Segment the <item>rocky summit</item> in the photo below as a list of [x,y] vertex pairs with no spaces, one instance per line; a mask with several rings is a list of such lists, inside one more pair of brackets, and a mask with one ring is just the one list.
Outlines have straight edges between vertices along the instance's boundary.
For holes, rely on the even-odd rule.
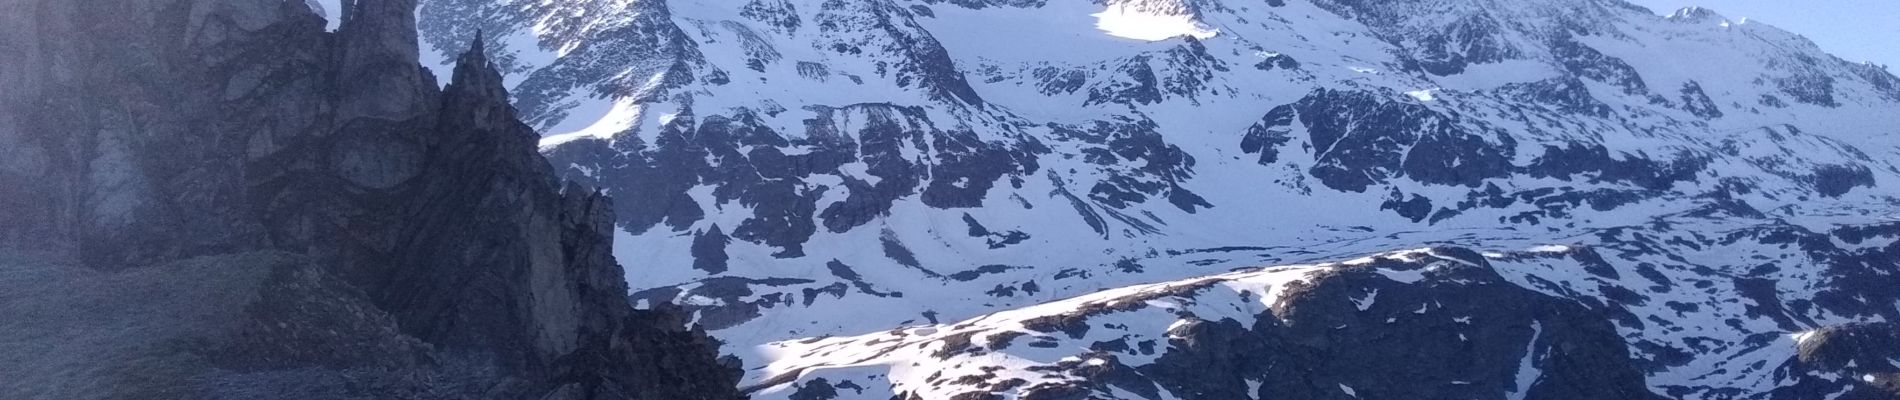
[[537,133],[519,120],[480,35],[458,57],[445,87],[420,63],[414,1],[355,1],[332,32],[318,9],[301,1],[221,0],[8,0],[0,9],[0,193],[0,310],[0,399],[160,398],[465,399],[738,399],[736,364],[718,358],[718,344],[665,305],[637,311],[627,302],[626,272],[612,254],[612,200],[593,189],[563,183],[536,149]]
[[47,398],[558,398],[863,400],[1656,399],[1689,400],[1897,399],[1900,390],[1900,79],[1888,67],[1840,59],[1795,32],[1697,7],[1664,14],[1614,0],[0,0],[0,295],[0,352],[0,397]]

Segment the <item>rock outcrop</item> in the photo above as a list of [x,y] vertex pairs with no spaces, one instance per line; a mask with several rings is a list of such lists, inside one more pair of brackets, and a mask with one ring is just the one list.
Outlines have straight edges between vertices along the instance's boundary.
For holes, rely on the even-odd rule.
[[[1170,331],[1169,350],[1153,364],[1140,368],[1174,393],[1195,393],[1184,398],[1237,399],[1269,394],[1313,399],[1458,398],[1615,399],[1661,399],[1647,391],[1643,374],[1628,362],[1630,356],[1607,317],[1578,303],[1546,295],[1510,284],[1473,250],[1444,248],[1425,253],[1374,258],[1370,263],[1316,273],[1306,281],[1289,284],[1271,313],[1279,318],[1261,317],[1249,327],[1226,320],[1199,320]],[[1246,381],[1261,382],[1256,394],[1245,391]]]
[[1784,380],[1783,385],[1770,395],[1774,399],[1795,399],[1828,398],[1848,400],[1900,398],[1900,326],[1890,322],[1858,323],[1827,326],[1796,334],[1797,350],[1795,357],[1778,367],[1776,374]]
[[[210,270],[202,281],[248,280],[228,286],[254,296],[216,307],[245,310],[224,327],[175,337],[201,345],[165,350],[192,354],[206,366],[159,379],[167,390],[116,392],[129,397],[247,397],[290,390],[318,398],[736,399],[737,368],[716,359],[718,343],[667,309],[634,310],[627,301],[626,273],[612,255],[612,202],[601,193],[560,181],[536,150],[537,133],[519,121],[480,39],[462,55],[446,88],[418,62],[413,0],[351,1],[336,32],[304,1],[256,0],[10,0],[0,3],[0,207],[0,253],[29,264],[86,268],[108,274],[231,254],[274,253],[272,265],[222,261],[225,268],[263,268],[263,272],[231,274]],[[90,397],[104,395],[27,389],[37,396]],[[154,308],[212,307],[155,300]]]

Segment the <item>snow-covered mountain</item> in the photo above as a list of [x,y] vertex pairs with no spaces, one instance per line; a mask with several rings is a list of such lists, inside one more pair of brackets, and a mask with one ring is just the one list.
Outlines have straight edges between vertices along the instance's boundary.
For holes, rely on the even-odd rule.
[[[490,37],[522,118],[545,135],[540,148],[568,178],[605,189],[614,197],[619,227],[616,249],[639,303],[679,301],[744,361],[755,398],[816,398],[1393,398],[1420,392],[1439,398],[1634,398],[1628,387],[1669,399],[1812,398],[1892,394],[1900,361],[1831,363],[1804,358],[1802,338],[1896,318],[1900,136],[1900,80],[1884,67],[1836,59],[1795,33],[1691,8],[1663,18],[1618,0],[1072,0],[422,0],[419,28],[435,53],[457,52],[479,31]],[[1332,359],[1313,368],[1274,366]],[[1390,352],[1425,348],[1417,360]]]

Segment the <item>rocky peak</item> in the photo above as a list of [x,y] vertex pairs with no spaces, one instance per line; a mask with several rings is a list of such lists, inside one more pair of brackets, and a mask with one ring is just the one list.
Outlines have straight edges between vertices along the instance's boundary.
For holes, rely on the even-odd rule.
[[431,102],[428,94],[436,89],[435,79],[420,65],[415,15],[416,0],[366,0],[358,2],[345,2],[342,20],[338,33],[341,43],[338,49],[341,57],[337,80],[341,95],[348,99],[338,111],[338,120],[367,117],[391,121],[402,121],[426,115]]
[[[201,310],[219,323],[173,330],[153,340],[204,343],[207,349],[166,347],[153,353],[206,360],[212,365],[185,364],[165,383],[189,398],[268,397],[294,387],[309,398],[348,398],[353,390],[428,398],[736,399],[737,369],[716,359],[718,344],[665,310],[635,311],[627,301],[626,272],[612,256],[612,202],[597,190],[562,184],[536,149],[536,133],[518,119],[482,37],[460,56],[451,83],[443,90],[418,62],[413,0],[346,1],[342,28],[331,34],[303,2],[204,0],[81,2],[38,0],[0,5],[0,52],[26,52],[0,69],[0,82],[43,82],[32,100],[0,87],[1,182],[28,185],[1,190],[0,259],[17,259],[15,248],[68,248],[85,258],[56,254],[44,261],[163,275],[178,261],[268,272],[215,271],[194,276],[205,285],[258,295],[216,301],[155,297],[150,307]],[[184,291],[176,279],[148,279],[140,294]],[[0,369],[60,375],[49,367],[3,365]],[[181,46],[167,36],[186,31],[194,39]],[[43,17],[37,22],[14,21],[14,11]],[[194,320],[149,321],[142,325],[193,324]]]
[[1684,7],[1664,17],[1674,21],[1691,22],[1722,21],[1728,20],[1714,10],[1702,7]]
[[485,100],[508,109],[508,114],[513,114],[513,109],[508,104],[508,94],[501,74],[488,57],[486,44],[482,33],[478,30],[468,49],[458,56],[451,81],[444,89],[445,95],[453,97],[462,97]]

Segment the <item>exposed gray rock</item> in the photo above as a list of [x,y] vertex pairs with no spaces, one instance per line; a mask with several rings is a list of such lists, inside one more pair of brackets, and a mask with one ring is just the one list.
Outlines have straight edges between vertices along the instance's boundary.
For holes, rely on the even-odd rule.
[[[139,348],[196,360],[205,366],[105,387],[131,397],[250,398],[302,392],[313,398],[433,398],[734,399],[738,370],[729,362],[715,361],[718,344],[667,310],[635,311],[626,300],[625,272],[611,255],[612,202],[598,192],[571,184],[564,188],[535,148],[536,133],[519,121],[479,37],[461,59],[445,89],[418,63],[413,0],[346,1],[343,25],[333,34],[303,1],[219,0],[11,0],[0,4],[0,83],[0,138],[6,162],[1,162],[0,254],[59,266],[142,270],[175,260],[259,250],[289,251],[283,264],[228,263],[245,274],[206,270],[208,283],[259,275],[216,304],[172,303],[156,298],[159,308],[224,307],[224,325],[196,327],[203,334],[170,335],[197,345]],[[13,388],[25,396],[86,397],[83,386]],[[183,318],[139,323],[188,326],[207,322]],[[144,290],[171,290],[157,283]]]

